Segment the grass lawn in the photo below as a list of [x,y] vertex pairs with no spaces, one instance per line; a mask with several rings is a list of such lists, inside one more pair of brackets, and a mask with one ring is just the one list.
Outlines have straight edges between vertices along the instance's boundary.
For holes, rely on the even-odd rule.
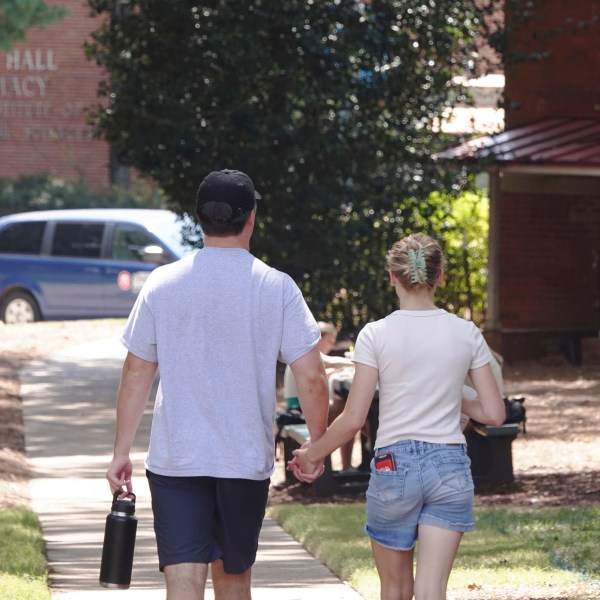
[[[600,505],[591,508],[497,509],[476,509],[477,532],[464,535],[449,583],[449,597],[466,598],[480,598],[487,591],[503,588],[509,595],[497,597],[515,598],[524,597],[518,590],[546,589],[554,591],[548,596],[526,596],[533,598],[598,598],[600,593]],[[269,515],[342,579],[348,582],[368,600],[379,599],[379,582],[371,554],[369,539],[363,531],[365,507],[364,502],[347,504],[281,504],[269,508]],[[560,595],[560,590],[574,589],[581,586],[591,589],[594,595]]]
[[46,562],[43,541],[36,515],[28,509],[24,508],[16,509],[12,508],[0,511],[0,599],[5,600],[50,600],[48,585]]

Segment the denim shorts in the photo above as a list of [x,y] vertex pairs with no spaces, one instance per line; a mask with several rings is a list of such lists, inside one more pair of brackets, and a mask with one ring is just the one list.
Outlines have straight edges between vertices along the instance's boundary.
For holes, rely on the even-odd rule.
[[[474,517],[473,512],[474,488],[470,467],[470,461],[464,444],[441,444],[412,440],[404,440],[377,450],[371,464],[371,474],[367,495],[367,514],[365,531],[375,541],[383,546],[399,550],[411,550],[417,541],[419,524],[424,524],[452,531],[463,532],[474,530]],[[390,452],[395,457],[396,470],[376,470],[374,465],[377,457]]]
[[225,479],[210,477],[175,477],[158,475],[146,470],[151,494],[160,571],[166,566],[184,563],[209,563],[222,558],[225,573],[240,574],[252,566],[255,561],[258,545],[258,541],[267,502],[270,479],[258,481],[242,479]]

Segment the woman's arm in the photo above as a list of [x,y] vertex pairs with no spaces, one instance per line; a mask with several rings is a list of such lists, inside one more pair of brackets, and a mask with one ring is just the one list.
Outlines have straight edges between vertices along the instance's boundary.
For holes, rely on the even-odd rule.
[[506,418],[506,413],[504,405],[496,379],[489,363],[481,367],[469,370],[469,376],[477,393],[475,398],[470,398],[463,394],[462,411],[474,420],[484,424],[495,425],[499,425],[503,424]]
[[365,421],[374,396],[378,379],[378,369],[357,362],[355,366],[355,372],[347,401],[343,412],[336,418],[323,436],[313,442],[305,449],[296,450],[293,464],[298,465],[303,472],[312,473],[318,468],[326,456],[330,455],[333,451],[351,439],[362,427]]

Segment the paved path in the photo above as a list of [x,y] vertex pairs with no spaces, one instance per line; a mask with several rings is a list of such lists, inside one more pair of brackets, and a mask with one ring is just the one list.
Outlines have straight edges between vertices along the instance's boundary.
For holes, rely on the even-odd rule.
[[[99,586],[98,577],[105,520],[112,498],[103,474],[112,453],[114,405],[124,351],[116,340],[105,340],[63,351],[46,360],[29,363],[21,373],[27,453],[35,472],[30,487],[33,508],[39,516],[47,549],[53,598],[63,600],[127,599],[132,600],[151,600],[165,597],[162,575],[158,571],[148,490],[144,474],[143,461],[149,433],[150,411],[144,416],[132,455],[134,462],[134,490],[137,494],[136,511],[139,519],[132,582],[130,590],[107,590]],[[253,600],[361,600],[360,596],[337,578],[271,520],[266,519],[262,530],[257,562],[253,570]],[[206,593],[207,600],[214,598],[210,588]]]

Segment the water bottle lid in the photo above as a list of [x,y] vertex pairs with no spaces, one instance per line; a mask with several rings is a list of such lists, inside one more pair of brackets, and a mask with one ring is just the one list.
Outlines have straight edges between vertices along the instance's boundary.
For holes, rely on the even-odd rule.
[[[112,512],[117,512],[124,513],[132,516],[135,512],[135,503],[136,497],[134,493],[130,492],[123,498],[119,498],[119,495],[122,494],[122,490],[118,490],[113,494]],[[126,499],[131,496],[131,500]]]

